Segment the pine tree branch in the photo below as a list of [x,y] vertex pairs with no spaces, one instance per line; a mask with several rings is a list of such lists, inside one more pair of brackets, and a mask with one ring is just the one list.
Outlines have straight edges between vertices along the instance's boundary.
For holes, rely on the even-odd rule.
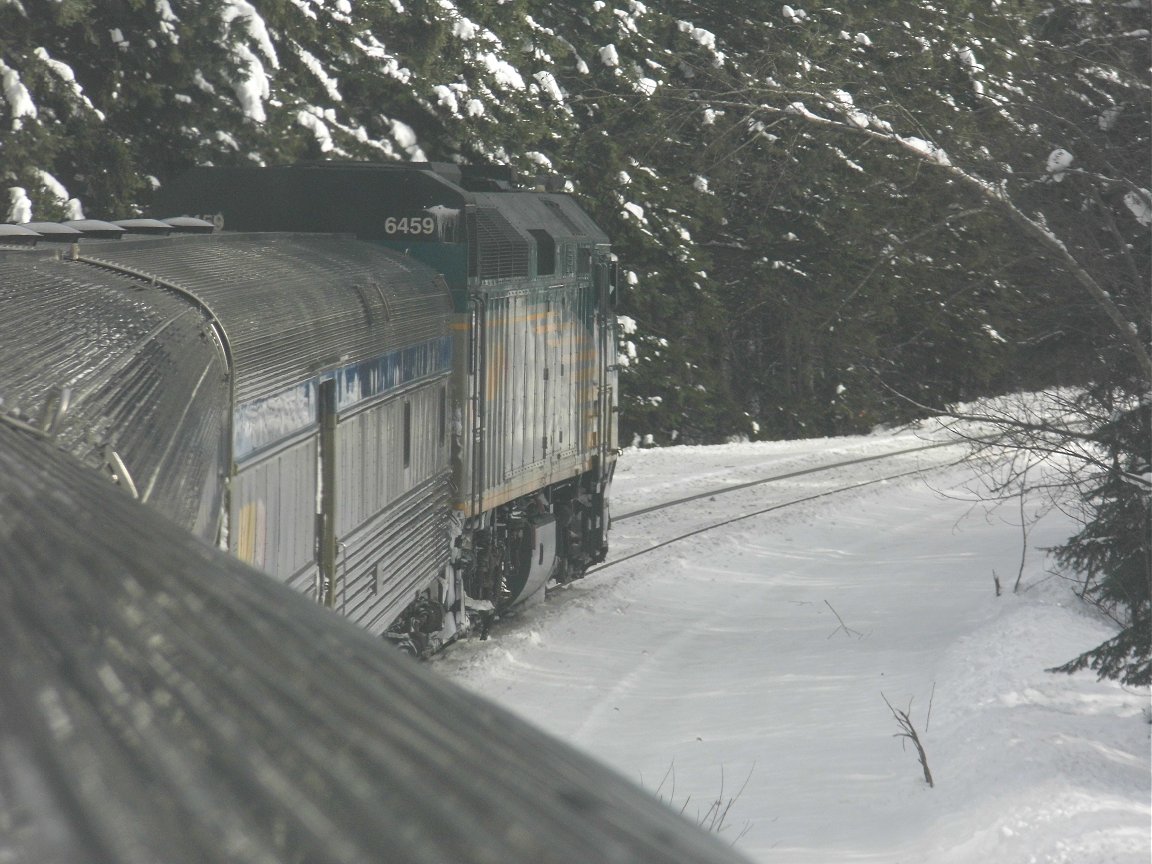
[[[794,100],[784,107],[766,102],[755,102],[745,93],[714,94],[708,98],[708,104],[746,112],[749,117],[794,118],[810,124],[895,146],[924,166],[939,170],[995,207],[1049,258],[1061,264],[1112,324],[1117,334],[1139,366],[1146,386],[1152,386],[1152,355],[1141,339],[1135,325],[1129,322],[1110,295],[1072,253],[1064,242],[1039,221],[1027,215],[1011,198],[1004,183],[993,183],[953,163],[943,149],[927,140],[873,128],[875,118],[853,108],[850,114],[846,106],[837,109],[835,100],[822,92],[783,90],[767,92],[769,98]],[[842,110],[843,118],[831,118],[812,112],[799,100],[804,98],[816,100],[833,110]],[[665,93],[664,97],[688,99],[695,103],[701,102],[697,93],[687,93],[678,95]]]

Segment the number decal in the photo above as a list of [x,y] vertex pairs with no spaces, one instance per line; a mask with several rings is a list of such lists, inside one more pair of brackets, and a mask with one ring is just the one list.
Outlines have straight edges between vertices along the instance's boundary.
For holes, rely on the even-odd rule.
[[384,232],[390,235],[399,234],[409,236],[434,236],[437,231],[437,223],[435,218],[431,216],[417,217],[390,217],[384,220]]

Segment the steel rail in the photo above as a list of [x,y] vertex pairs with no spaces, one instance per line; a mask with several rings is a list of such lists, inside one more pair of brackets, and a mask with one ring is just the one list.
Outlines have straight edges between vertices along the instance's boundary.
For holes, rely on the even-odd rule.
[[[660,542],[617,559],[607,561],[586,571],[587,575],[612,567],[689,538],[751,518],[799,504],[889,481],[926,473],[942,466],[932,466],[913,469],[848,485],[779,503],[702,527]],[[894,456],[957,444],[963,442],[947,442],[835,463],[750,482],[718,491],[722,492],[733,491],[777,480],[781,480],[845,466],[864,463]],[[718,493],[714,492],[700,494],[631,512],[620,519],[666,509]]]
[[763,484],[790,479],[837,468],[881,460],[907,454],[970,443],[970,439],[960,439],[926,445],[826,464],[707,491],[671,501],[650,506],[612,517],[613,523],[702,499],[737,491]]

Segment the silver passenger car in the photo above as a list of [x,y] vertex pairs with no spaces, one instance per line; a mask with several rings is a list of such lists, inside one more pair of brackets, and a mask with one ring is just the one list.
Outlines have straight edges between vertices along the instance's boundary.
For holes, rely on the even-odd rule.
[[139,497],[247,562],[340,610],[372,632],[382,633],[403,608],[444,574],[449,493],[448,380],[451,372],[450,299],[442,278],[429,268],[384,249],[342,236],[216,234],[138,240],[82,241],[63,254],[37,249],[0,253],[0,302],[19,313],[0,318],[0,408],[118,479]]

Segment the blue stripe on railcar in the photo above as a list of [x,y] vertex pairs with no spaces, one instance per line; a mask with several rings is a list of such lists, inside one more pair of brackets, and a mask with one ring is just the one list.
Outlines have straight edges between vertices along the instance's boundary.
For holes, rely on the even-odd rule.
[[237,404],[233,413],[233,459],[240,462],[316,427],[317,413],[317,388],[321,380],[336,380],[337,410],[343,413],[369,401],[383,397],[421,380],[450,372],[452,364],[451,336],[443,336],[318,374],[273,394]]

